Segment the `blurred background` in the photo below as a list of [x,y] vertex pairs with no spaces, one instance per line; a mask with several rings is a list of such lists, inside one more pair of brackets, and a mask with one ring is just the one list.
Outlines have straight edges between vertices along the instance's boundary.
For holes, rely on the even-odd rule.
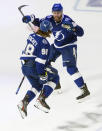
[[[1,59],[0,66],[0,126],[0,130],[6,131],[11,130],[11,131],[16,130],[14,131],[23,129],[25,131],[29,130],[46,131],[90,131],[102,131],[102,70],[102,62],[101,58],[102,54],[102,0],[14,0],[0,0],[0,61]],[[50,114],[45,114],[34,108],[34,102],[29,106],[28,113],[28,117],[24,120],[22,120],[16,106],[18,102],[22,99],[26,91],[30,86],[26,78],[19,93],[17,97],[15,94],[16,90],[23,76],[21,70],[21,66],[19,58],[21,53],[25,46],[27,37],[31,32],[26,24],[22,23],[22,16],[18,10],[19,5],[29,5],[22,10],[25,15],[34,14],[41,19],[47,15],[51,14],[51,8],[54,3],[61,3],[64,8],[64,13],[71,17],[75,22],[84,28],[85,34],[83,37],[78,39],[78,65],[79,69],[85,80],[91,92],[91,98],[87,101],[83,103],[79,104],[75,101],[75,97],[78,95],[79,91],[71,80],[69,75],[67,75],[66,70],[62,66],[62,62],[61,57],[53,64],[59,71],[61,82],[62,89],[63,93],[60,95],[56,95],[52,94],[52,96],[48,99],[48,103],[52,106]],[[53,38],[49,39],[50,43],[53,43]]]

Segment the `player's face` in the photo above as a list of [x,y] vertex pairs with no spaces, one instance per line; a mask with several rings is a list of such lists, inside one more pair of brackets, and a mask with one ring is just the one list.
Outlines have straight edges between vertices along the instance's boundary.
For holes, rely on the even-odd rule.
[[38,32],[40,28],[37,26],[32,26],[34,32],[37,33]]
[[62,20],[62,16],[63,12],[61,11],[55,11],[53,12],[52,12],[54,19],[56,22],[60,22]]

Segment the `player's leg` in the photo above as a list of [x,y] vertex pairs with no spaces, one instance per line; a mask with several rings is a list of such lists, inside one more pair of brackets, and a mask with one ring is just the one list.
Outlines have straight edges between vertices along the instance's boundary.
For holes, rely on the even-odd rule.
[[82,92],[81,95],[76,98],[78,100],[84,98],[89,95],[90,95],[90,93],[85,82],[84,81],[82,76],[78,70],[77,67],[72,65],[73,66],[69,65],[71,66],[67,66],[67,71],[71,76],[72,79],[75,83],[79,89],[81,89]]
[[56,85],[55,89],[58,93],[62,93],[61,89],[61,85],[60,82]]
[[23,69],[23,73],[27,78],[31,85],[32,86],[30,90],[29,89],[24,97],[17,106],[18,106],[20,112],[23,119],[26,115],[27,117],[27,107],[30,102],[34,99],[37,93],[41,91],[42,87],[42,86],[43,85],[39,84],[39,80],[36,76],[35,78],[34,72],[32,72],[32,68],[30,67],[31,68],[25,67]]
[[59,82],[59,76],[57,72],[56,73],[57,70],[53,68],[52,67],[49,73],[48,71],[48,81],[45,85],[44,83],[44,86],[37,100],[37,104],[36,102],[35,107],[39,108],[39,109],[44,111],[44,112],[48,113],[50,109],[49,105],[47,104],[45,100],[49,97],[54,90],[56,86]]
[[84,81],[84,80],[78,69],[76,65],[77,57],[77,47],[75,46],[76,47],[71,47],[69,48],[63,52],[62,51],[63,65],[67,67],[67,71],[71,76],[72,80],[74,81],[78,88],[80,88],[82,92],[82,94],[76,98],[78,100],[84,98],[89,95],[90,95],[90,93],[85,82]]
[[30,76],[27,76],[27,78],[31,84],[32,85],[31,89],[29,89],[24,97],[20,102],[18,105],[18,107],[20,111],[20,112],[23,119],[26,115],[27,117],[27,108],[29,103],[36,97],[37,93],[41,91],[42,87],[42,85],[40,85],[38,79],[36,79]]
[[[52,44],[50,48],[49,60],[49,64],[51,64],[51,62],[55,62],[56,60],[61,54],[54,46],[54,44]],[[55,91],[58,93],[62,93],[61,88],[60,81],[56,86]]]

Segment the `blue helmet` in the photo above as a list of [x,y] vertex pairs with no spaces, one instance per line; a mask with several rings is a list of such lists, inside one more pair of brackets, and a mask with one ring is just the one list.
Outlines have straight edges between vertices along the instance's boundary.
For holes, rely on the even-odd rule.
[[52,26],[50,22],[47,20],[43,20],[40,24],[40,30],[44,32],[48,32],[50,30],[51,31],[52,30]]
[[55,4],[54,4],[52,8],[52,12],[55,11],[63,11],[63,8],[61,4],[59,3]]

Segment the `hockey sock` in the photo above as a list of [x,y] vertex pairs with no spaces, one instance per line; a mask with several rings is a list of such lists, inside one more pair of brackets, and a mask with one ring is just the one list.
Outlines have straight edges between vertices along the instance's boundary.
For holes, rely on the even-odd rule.
[[28,103],[30,103],[35,97],[36,96],[32,91],[28,90],[26,94],[28,97]]
[[82,88],[84,84],[84,81],[82,76],[78,70],[78,69],[73,67],[71,68],[67,68],[67,72],[71,75],[71,77],[75,83],[79,88]]
[[55,89],[56,85],[55,83],[50,81],[51,82],[48,82],[45,86],[44,84],[43,92],[46,98],[50,96],[50,95],[53,91]]

